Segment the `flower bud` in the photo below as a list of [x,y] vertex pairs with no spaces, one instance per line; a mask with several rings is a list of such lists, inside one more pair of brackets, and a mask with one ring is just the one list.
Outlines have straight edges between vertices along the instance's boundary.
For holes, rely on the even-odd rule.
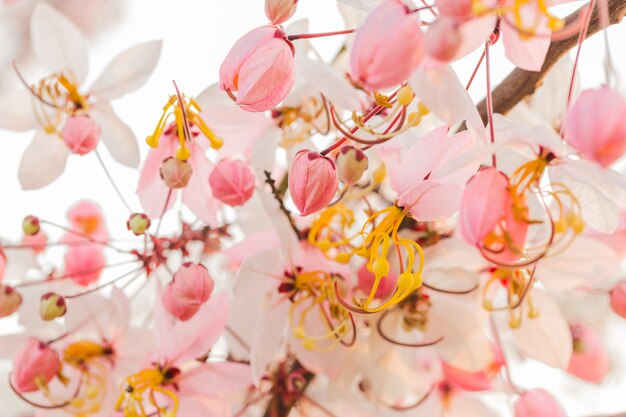
[[609,371],[609,361],[599,336],[594,329],[581,323],[570,325],[573,341],[573,352],[567,370],[569,373],[589,382],[600,383]]
[[183,322],[190,319],[209,298],[214,288],[214,283],[207,269],[203,265],[188,263],[184,263],[174,275],[172,282],[168,285],[162,297],[162,301],[169,312]]
[[305,150],[297,152],[292,163],[288,179],[290,195],[299,211],[305,216],[316,212],[327,206],[335,195],[338,187],[338,180],[336,166],[332,160],[317,153]]
[[127,229],[131,231],[136,235],[143,235],[150,228],[151,222],[148,216],[142,213],[133,213],[127,222]]
[[34,216],[30,215],[24,218],[22,225],[23,233],[28,236],[30,236],[38,234],[40,230],[40,222],[38,218]]
[[298,0],[266,0],[265,5],[265,11],[266,15],[271,23],[275,25],[281,24],[288,20],[296,12]]
[[426,52],[432,57],[443,62],[447,62],[453,59],[456,55],[460,47],[462,41],[462,37],[455,19],[443,16],[437,19],[428,29],[424,37],[424,41]]
[[16,291],[12,287],[8,286],[0,285],[0,318],[9,316],[18,310],[22,302],[22,296]]
[[50,292],[48,292],[41,297],[39,309],[40,316],[42,320],[46,321],[50,321],[62,316],[66,313],[67,309],[65,301],[63,297],[57,294]]
[[79,285],[86,286],[98,280],[105,264],[105,261],[102,247],[96,244],[83,244],[71,246],[65,256],[65,270],[64,275],[68,277]]
[[249,32],[236,42],[225,59],[220,69],[220,89],[227,92],[232,96],[236,92],[235,102],[244,110],[254,112],[267,111],[279,104],[287,95],[293,86],[295,81],[294,50],[292,43],[288,40],[285,33],[275,26],[263,26]]
[[515,406],[515,417],[567,417],[567,416],[560,405],[554,397],[544,389],[533,389],[535,390],[528,391],[521,395]]
[[14,359],[12,369],[12,382],[16,389],[21,392],[30,392],[37,391],[39,386],[46,384],[60,372],[61,364],[57,353],[43,342],[34,338],[30,338]]
[[172,157],[169,157],[163,161],[160,170],[160,176],[167,186],[174,189],[178,189],[186,187],[192,175],[192,168],[188,161]]
[[69,150],[73,153],[81,155],[84,155],[95,149],[99,141],[101,130],[100,126],[91,117],[84,115],[79,116],[73,116],[69,118],[61,132],[61,136]]
[[607,86],[598,89],[583,91],[567,112],[564,119],[563,129],[566,140],[586,158],[594,161],[605,167],[609,166],[623,155],[626,151],[626,101],[620,93]]
[[355,148],[352,146],[344,146],[337,155],[335,160],[337,168],[337,172],[339,179],[347,185],[351,185],[359,181],[363,174],[368,169],[368,160],[365,154],[359,149]]
[[494,230],[504,214],[506,205],[509,199],[507,188],[508,180],[499,170],[488,168],[480,171],[468,182],[462,196],[459,217],[459,230],[462,237],[471,245],[480,244],[487,234]]
[[350,75],[353,80],[369,89],[374,90],[389,88],[399,84],[407,79],[417,68],[423,56],[422,32],[418,13],[411,13],[407,5],[400,0],[383,0],[368,16],[356,33],[350,56]]
[[613,311],[621,317],[626,319],[626,281],[620,281],[611,289],[610,294],[610,305]]
[[222,202],[231,206],[240,206],[246,203],[251,197],[254,191],[255,183],[255,177],[249,166],[245,162],[225,159],[219,162],[215,167],[209,177],[209,182],[214,196]]

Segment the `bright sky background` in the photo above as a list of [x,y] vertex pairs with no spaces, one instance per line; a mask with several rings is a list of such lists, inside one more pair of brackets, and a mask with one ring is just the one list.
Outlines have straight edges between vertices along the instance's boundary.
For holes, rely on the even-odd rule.
[[[266,22],[262,0],[123,0],[124,12],[120,20],[112,23],[90,40],[91,63],[89,81],[93,81],[105,64],[121,50],[137,42],[154,39],[164,39],[164,44],[160,64],[146,86],[136,93],[116,101],[113,105],[122,119],[132,127],[136,134],[143,154],[148,150],[143,138],[151,133],[161,113],[161,108],[173,90],[171,82],[174,78],[182,90],[194,95],[218,80],[218,70],[222,60],[234,42],[246,32]],[[82,198],[97,201],[104,210],[112,237],[131,238],[125,226],[128,215],[99,166],[95,155],[69,156],[66,171],[59,180],[42,190],[23,192],[17,180],[17,171],[20,158],[33,133],[17,134],[0,130],[0,238],[18,239],[21,234],[21,221],[25,215],[32,214],[63,223],[66,209]],[[343,29],[343,22],[336,8],[336,0],[300,0],[299,9],[294,19],[307,17],[310,21],[311,33]],[[583,87],[593,87],[602,83],[603,46],[601,36],[596,36],[583,46],[580,70]],[[135,210],[141,211],[135,194],[138,172],[114,164],[102,144],[99,149],[119,187]],[[607,404],[605,388],[594,390],[587,386],[590,395],[586,398],[573,399],[570,408],[574,415],[594,413],[597,409],[593,404],[600,402]],[[626,68],[626,55],[622,52],[626,37],[626,24],[610,30],[616,69]],[[494,61],[492,67],[495,84],[511,70],[512,66],[504,61],[501,42],[493,50]],[[325,58],[333,56],[341,39],[314,40],[314,44]],[[456,65],[462,82],[466,81],[478,57],[477,52]],[[477,101],[484,96],[484,72],[480,71],[471,91]],[[551,378],[553,374],[542,367],[525,375],[534,378]],[[626,401],[618,397],[613,410],[626,409]],[[0,417],[14,417],[1,406]],[[26,74],[35,80],[36,72],[27,69]],[[0,320],[0,332],[8,326]],[[571,388],[562,385],[561,390],[566,392]],[[11,89],[5,85],[1,95]],[[613,398],[619,383],[615,381]],[[98,14],[99,8],[87,12]],[[14,36],[8,32],[3,38]]]

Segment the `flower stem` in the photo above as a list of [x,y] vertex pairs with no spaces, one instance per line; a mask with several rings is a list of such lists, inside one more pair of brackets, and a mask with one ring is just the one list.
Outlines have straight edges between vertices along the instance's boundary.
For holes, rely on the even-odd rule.
[[341,35],[349,34],[354,33],[357,29],[348,29],[346,30],[320,33],[300,34],[287,36],[287,39],[291,41],[301,39],[309,39],[325,37]]

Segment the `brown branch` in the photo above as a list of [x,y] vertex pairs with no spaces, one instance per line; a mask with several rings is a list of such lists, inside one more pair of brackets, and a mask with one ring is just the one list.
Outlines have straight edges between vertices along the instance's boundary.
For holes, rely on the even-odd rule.
[[[578,44],[578,33],[565,39],[552,42],[541,70],[537,72],[528,71],[516,68],[493,90],[493,101],[494,113],[506,114],[527,97],[533,94],[549,71],[557,62],[564,55]],[[607,0],[610,24],[618,24],[626,13],[626,0]],[[587,38],[601,30],[600,13],[600,7],[595,7],[590,19]],[[587,6],[587,4],[565,18],[567,26],[577,21]],[[478,109],[483,121],[487,124],[487,114],[486,101],[482,100],[478,105]]]

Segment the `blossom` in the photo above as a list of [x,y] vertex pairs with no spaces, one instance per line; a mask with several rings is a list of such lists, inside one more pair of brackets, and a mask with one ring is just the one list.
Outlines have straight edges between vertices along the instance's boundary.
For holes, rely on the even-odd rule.
[[178,270],[174,275],[172,282],[167,286],[163,295],[163,303],[165,307],[169,312],[180,320],[185,321],[190,319],[210,297],[214,287],[213,281],[205,266],[185,263]]
[[294,48],[282,30],[275,26],[268,25],[253,30],[245,35],[235,43],[220,68],[220,88],[230,94],[237,93],[233,98],[241,108],[248,111],[257,112],[269,110],[281,102],[293,87],[295,79],[294,62]]
[[423,54],[423,46],[422,35],[419,18],[400,0],[384,0],[378,7],[372,10],[363,24],[357,31],[352,47],[350,58],[351,77],[356,83],[361,83],[368,89],[382,89],[392,87],[409,78],[421,61]]
[[314,152],[305,150],[298,152],[294,158],[291,165],[289,177],[289,186],[290,194],[294,203],[301,213],[304,216],[314,213],[322,209],[329,204],[336,193],[338,185],[338,180],[335,162],[328,158]]
[[0,127],[20,132],[36,129],[35,137],[22,156],[18,176],[23,189],[41,189],[62,175],[69,152],[84,154],[95,148],[98,136],[103,141],[116,161],[133,168],[139,164],[139,149],[134,135],[130,129],[115,113],[108,102],[139,89],[147,81],[158,61],[161,48],[161,41],[151,41],[138,44],[123,51],[106,66],[101,74],[86,92],[81,89],[88,72],[87,44],[83,34],[70,20],[46,3],[35,6],[30,25],[32,45],[38,62],[51,73],[26,91],[11,95],[0,101],[0,112],[6,117],[0,117]]
[[214,195],[220,201],[231,206],[240,206],[244,204],[251,198],[255,185],[255,177],[248,165],[242,161],[222,159],[215,167],[209,177],[209,182]]

